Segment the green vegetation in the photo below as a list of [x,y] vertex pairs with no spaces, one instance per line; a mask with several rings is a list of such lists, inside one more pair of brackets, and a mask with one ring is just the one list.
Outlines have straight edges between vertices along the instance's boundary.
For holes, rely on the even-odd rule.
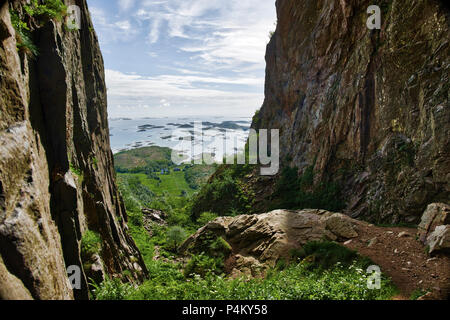
[[84,176],[82,170],[74,165],[75,164],[70,163],[69,166],[70,171],[76,176],[77,176],[80,182],[82,182],[84,178]]
[[220,259],[211,257],[203,253],[202,253],[198,255],[193,255],[184,269],[183,273],[185,278],[200,276],[200,277],[204,278],[208,275],[214,273],[222,273],[223,263]]
[[191,189],[185,180],[183,172],[171,172],[168,174],[156,174],[156,178],[149,176],[143,173],[138,173],[118,174],[119,180],[124,181],[128,181],[132,180],[144,186],[150,190],[153,195],[157,196],[162,197],[166,194],[172,197],[181,197],[187,194],[191,195],[195,191]]
[[272,209],[282,208],[287,209],[323,209],[331,211],[339,211],[345,207],[340,195],[340,189],[338,184],[334,182],[324,182],[316,186],[314,184],[314,175],[313,166],[307,168],[303,174],[299,176],[297,167],[286,167],[282,170],[281,175],[276,185],[272,200]]
[[186,238],[186,232],[182,227],[176,226],[172,226],[174,227],[169,228],[167,232],[167,242],[171,249],[178,250],[178,248]]
[[[254,182],[252,178],[255,167],[251,165],[237,166],[222,165],[203,188],[192,198],[192,218],[197,221],[204,212],[211,212],[219,216],[231,216],[255,213],[255,199]],[[283,168],[275,185],[272,195],[258,205],[266,211],[277,209],[322,209],[338,212],[344,208],[345,204],[341,197],[339,183],[325,180],[319,184],[315,184],[313,166],[307,167],[301,176],[297,167],[292,168],[287,166]]]
[[161,169],[170,168],[174,166],[174,164],[171,160],[171,149],[167,148],[153,146],[126,151],[119,153],[114,156],[116,171],[122,173],[145,173],[160,172]]
[[194,190],[198,190],[202,185],[206,184],[211,175],[214,173],[217,168],[216,165],[193,165],[191,166],[186,166],[183,171],[184,171],[184,177],[186,181],[190,188]]
[[232,248],[226,240],[211,233],[207,233],[197,240],[201,245],[194,248],[188,248],[188,250],[192,255],[190,260],[184,270],[185,277],[192,277],[196,275],[203,277],[210,273],[220,275],[218,274],[223,274],[225,261],[232,251]]
[[119,279],[115,278],[116,279],[108,279],[103,282],[99,285],[94,282],[89,283],[93,288],[93,294],[97,300],[105,300],[109,301],[124,300],[129,296],[133,294],[135,289],[129,284],[122,283]]
[[[170,161],[170,148],[150,147],[120,153],[115,156],[118,186],[121,193],[127,210],[130,232],[141,252],[147,266],[150,270],[161,263],[153,260],[156,250],[161,258],[169,259],[175,255],[179,246],[188,236],[196,231],[201,226],[190,219],[190,210],[189,197],[195,192],[186,181],[185,172],[192,166],[177,166]],[[150,208],[163,211],[167,216],[166,220],[168,225],[144,225],[144,216],[141,208]],[[160,170],[171,169],[163,174]],[[146,230],[151,226],[151,234]],[[174,171],[177,167],[180,171]]]
[[92,256],[92,255],[100,253],[102,241],[100,235],[95,232],[89,230],[83,235],[81,243],[81,256],[83,261],[88,261]]
[[19,14],[11,10],[11,22],[16,32],[17,50],[26,54],[32,57],[39,56],[39,51],[37,47],[33,42],[30,30],[26,22],[22,21],[19,16]]
[[262,121],[261,117],[260,110],[257,110],[254,115],[252,119],[252,122],[256,128],[260,128],[261,126],[261,121]]
[[34,17],[41,26],[50,20],[61,21],[67,14],[67,7],[62,0],[44,0],[40,1],[36,0],[32,0],[30,5],[25,5],[24,8],[26,12],[30,17]]
[[95,169],[98,169],[98,159],[96,157],[92,157],[92,164]]
[[430,291],[427,291],[422,289],[418,289],[416,290],[411,294],[410,299],[411,300],[419,300],[417,299],[427,294]]
[[215,169],[215,166],[201,165],[182,165],[178,166],[171,161],[171,149],[153,146],[155,147],[148,147],[122,152],[115,155],[115,168],[118,173],[119,178],[124,177],[128,178],[134,176],[139,178],[142,184],[149,188],[154,193],[161,197],[166,193],[172,197],[188,196],[193,194],[197,189],[207,181]]
[[44,0],[40,1],[36,0],[32,0],[31,3],[24,6],[24,14],[22,15],[13,10],[10,10],[12,24],[16,32],[17,50],[26,54],[32,57],[35,57],[39,55],[39,51],[37,47],[33,42],[31,33],[32,31],[26,21],[32,19],[40,27],[50,20],[61,21],[67,14],[67,6],[60,0]]
[[359,257],[356,251],[351,250],[337,243],[324,241],[325,242],[310,242],[303,246],[301,250],[294,255],[297,259],[303,259],[307,258],[309,261],[309,268],[321,270],[329,269],[338,264],[348,268],[356,259],[360,265],[365,268],[373,264],[371,261],[366,258]]
[[205,212],[213,212],[220,216],[234,216],[248,213],[252,207],[254,199],[253,190],[246,185],[240,178],[251,172],[254,167],[249,165],[243,166],[233,166],[223,165],[218,170],[208,184],[206,184],[194,198],[192,206],[192,218],[197,219]]
[[[122,300],[126,299],[139,300],[219,300],[223,299],[240,300],[271,300],[282,299],[305,300],[358,299],[388,299],[395,295],[396,291],[390,280],[382,276],[382,290],[369,290],[366,285],[370,274],[365,272],[370,261],[360,256],[355,252],[333,242],[311,242],[297,250],[292,250],[290,260],[280,259],[275,268],[267,271],[264,279],[230,279],[225,274],[226,260],[232,251],[230,244],[221,237],[210,233],[203,234],[196,242],[202,244],[187,248],[188,257],[180,257],[177,251],[182,242],[199,228],[220,215],[230,215],[248,212],[254,197],[244,184],[242,178],[250,174],[255,167],[249,166],[220,166],[213,179],[196,194],[190,187],[187,195],[182,196],[179,191],[187,186],[179,186],[184,175],[182,172],[159,175],[159,182],[144,172],[133,172],[133,167],[126,168],[127,172],[118,174],[119,186],[128,212],[130,232],[141,252],[145,263],[149,271],[149,279],[140,286],[136,288],[117,279],[108,279],[100,284],[93,284],[93,294],[97,300]],[[143,206],[165,211],[167,225],[145,222],[142,210]],[[303,176],[285,173],[284,182],[291,185],[305,185],[312,182],[313,176],[312,170],[308,170]],[[153,167],[151,161],[140,168]],[[131,157],[136,160],[136,152]],[[213,201],[219,202],[212,206]]]
[[307,258],[296,264],[287,265],[283,270],[271,270],[264,279],[253,279],[245,281],[238,279],[231,280],[220,274],[210,271],[216,268],[214,259],[203,254],[193,257],[185,270],[184,275],[180,270],[180,265],[155,262],[149,266],[150,279],[141,286],[135,289],[130,286],[113,283],[109,280],[98,286],[94,293],[97,299],[107,299],[116,298],[138,300],[276,300],[380,300],[389,299],[398,292],[389,280],[383,276],[381,290],[368,290],[367,283],[370,275],[365,271],[366,261],[361,261],[357,258],[345,266],[339,262],[329,268],[320,270],[314,268]]
[[146,207],[150,206],[152,202],[155,198],[155,195],[148,186],[143,183],[141,178],[146,179],[145,175],[142,176],[129,174],[131,175],[119,175],[118,178],[119,189],[121,190],[124,197],[126,197],[125,202],[127,205],[127,209],[133,211],[139,211],[142,206]]
[[205,225],[209,223],[209,222],[214,220],[218,217],[215,213],[209,212],[203,212],[197,220],[197,222],[201,225]]

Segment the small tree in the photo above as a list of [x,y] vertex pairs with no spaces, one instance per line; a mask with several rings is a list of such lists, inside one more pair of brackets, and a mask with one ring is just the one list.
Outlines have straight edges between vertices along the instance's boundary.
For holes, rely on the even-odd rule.
[[186,231],[182,228],[178,226],[174,226],[169,229],[167,233],[167,242],[171,249],[178,250],[179,247],[185,239],[186,237]]

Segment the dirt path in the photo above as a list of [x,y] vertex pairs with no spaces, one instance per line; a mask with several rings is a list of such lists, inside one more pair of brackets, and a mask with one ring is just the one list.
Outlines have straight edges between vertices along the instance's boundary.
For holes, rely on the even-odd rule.
[[[431,256],[427,253],[425,247],[416,238],[416,229],[402,228],[386,228],[371,226],[364,224],[358,224],[357,229],[359,237],[350,241],[345,243],[347,247],[357,251],[362,255],[370,258],[381,268],[382,272],[391,277],[393,281],[400,290],[401,295],[393,299],[397,300],[408,299],[415,290],[419,289],[433,292],[433,298],[438,299],[448,299],[450,292],[450,256],[442,254]],[[403,236],[399,237],[403,232]],[[373,243],[369,245],[372,240]]]

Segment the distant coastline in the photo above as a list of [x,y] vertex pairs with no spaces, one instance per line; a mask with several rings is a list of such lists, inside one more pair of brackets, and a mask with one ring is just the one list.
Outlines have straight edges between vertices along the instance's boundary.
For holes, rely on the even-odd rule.
[[[236,146],[231,145],[225,146],[226,152],[238,150],[243,150],[247,139],[252,119],[251,117],[238,117],[208,116],[200,117],[165,117],[159,118],[149,117],[133,119],[125,117],[109,118],[111,147],[114,154],[121,152],[149,146],[159,146],[179,150],[180,141],[198,133],[194,131],[195,123],[202,122],[203,128],[204,144],[205,152],[215,153],[223,148],[220,144],[221,139],[226,139],[226,133],[231,134],[236,142]],[[215,138],[219,138],[217,143],[214,143]]]

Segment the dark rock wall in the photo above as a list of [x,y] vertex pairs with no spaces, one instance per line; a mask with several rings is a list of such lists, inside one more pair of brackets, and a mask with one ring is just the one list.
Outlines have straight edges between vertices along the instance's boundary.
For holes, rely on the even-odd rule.
[[[89,14],[85,0],[65,2],[78,5],[82,13],[82,28],[78,31],[69,31],[62,22],[51,21],[33,31],[33,40],[39,50],[39,56],[32,58],[16,50],[15,32],[11,25],[9,7],[13,5],[16,11],[22,10],[22,1],[1,1],[0,22],[0,250],[0,299],[57,299],[88,298],[87,278],[91,276],[91,264],[81,260],[80,244],[83,235],[89,230],[99,233],[102,243],[99,262],[105,274],[121,277],[124,270],[130,281],[142,281],[147,272],[140,253],[127,232],[127,216],[115,183],[112,154],[110,148],[103,60]],[[82,290],[71,290],[65,268],[71,265],[83,266]]]
[[[315,165],[316,183],[330,179],[339,181],[347,204],[347,212],[355,217],[382,222],[419,221],[421,214],[429,203],[439,201],[448,203],[450,199],[450,117],[449,94],[450,49],[449,10],[444,1],[422,0],[367,1],[363,0],[330,0],[308,1],[278,0],[276,4],[278,19],[277,29],[267,48],[266,59],[267,63],[265,93],[265,101],[253,127],[281,129],[281,154],[284,165],[298,166],[301,171],[311,165]],[[382,12],[382,30],[370,30],[366,27],[367,9],[371,4],[379,4]]]

